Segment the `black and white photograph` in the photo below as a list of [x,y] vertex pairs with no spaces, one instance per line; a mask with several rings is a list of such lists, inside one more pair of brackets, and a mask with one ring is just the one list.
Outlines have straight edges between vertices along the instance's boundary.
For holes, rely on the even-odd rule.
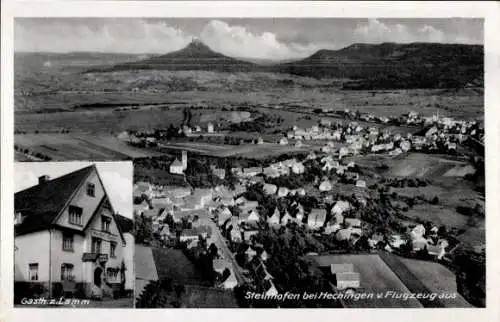
[[98,163],[84,162],[15,163],[15,212],[14,227],[15,231],[14,244],[14,295],[15,305],[19,307],[67,307],[72,308],[107,307],[133,307],[134,285],[134,247],[132,207],[132,162],[102,162]]
[[[190,17],[16,17],[13,22],[14,66],[15,252],[15,307],[40,298],[62,298],[72,307],[196,308],[349,308],[486,308],[485,52],[485,18],[351,18],[223,17]],[[125,165],[133,179],[119,173],[122,161]],[[79,167],[70,161],[93,160]]]

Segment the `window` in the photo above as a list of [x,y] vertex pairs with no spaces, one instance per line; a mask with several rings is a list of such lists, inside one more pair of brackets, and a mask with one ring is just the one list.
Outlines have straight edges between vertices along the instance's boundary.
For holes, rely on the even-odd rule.
[[39,267],[38,263],[31,263],[33,264],[29,264],[29,268],[28,277],[30,281],[37,281],[38,279],[38,273]]
[[108,199],[106,199],[103,204],[103,208],[110,210],[112,210],[111,205]]
[[96,237],[92,238],[92,253],[97,253],[97,254],[101,253],[101,239],[99,238],[94,238]]
[[110,245],[110,257],[115,258],[116,256],[116,244],[115,242],[111,242]]
[[87,183],[87,195],[93,197],[95,197],[95,185],[92,183]]
[[21,212],[17,212],[15,215],[15,225],[17,225],[21,224],[23,220],[23,216],[22,216]]
[[106,216],[102,216],[101,219],[101,230],[107,232],[111,231],[110,230],[111,218],[110,218]]
[[82,215],[83,209],[79,207],[70,205],[69,208],[69,222],[72,224],[78,225],[82,225]]
[[63,250],[66,251],[73,251],[73,235],[69,234],[63,234]]
[[61,266],[61,281],[74,281],[73,268],[73,264],[63,263]]

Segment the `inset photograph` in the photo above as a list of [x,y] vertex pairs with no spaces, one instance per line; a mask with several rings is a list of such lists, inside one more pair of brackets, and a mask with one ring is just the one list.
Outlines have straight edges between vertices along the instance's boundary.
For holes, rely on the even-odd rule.
[[19,307],[68,307],[72,308],[105,307],[133,307],[134,281],[134,255],[132,183],[133,167],[131,162],[31,162],[27,163],[15,163],[15,192],[14,306]]

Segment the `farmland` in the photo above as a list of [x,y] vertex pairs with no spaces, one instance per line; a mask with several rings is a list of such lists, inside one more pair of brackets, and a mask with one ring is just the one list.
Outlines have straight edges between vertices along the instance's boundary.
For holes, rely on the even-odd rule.
[[252,144],[246,144],[234,146],[228,145],[186,142],[173,143],[161,144],[158,146],[162,149],[171,150],[184,150],[205,155],[220,157],[239,157],[260,159],[283,154],[302,153],[309,151],[305,148],[296,148],[292,146],[282,146],[278,144],[271,144],[267,143],[258,145]]
[[170,249],[153,248],[153,254],[158,273],[159,279],[173,278],[179,282],[199,285],[203,285],[204,281],[200,272],[196,269],[194,265],[184,254],[182,250]]
[[[15,142],[20,148],[41,153],[50,157],[56,161],[93,159],[94,160],[119,160],[152,156],[162,154],[158,152],[152,152],[132,147],[125,143],[120,141],[114,137],[107,135],[96,136],[89,134],[70,134],[56,133],[52,134],[42,133],[36,134],[20,134],[16,135]],[[18,157],[22,157],[22,153],[17,153]]]
[[398,260],[404,264],[414,275],[419,280],[432,292],[440,293],[451,292],[456,293],[457,297],[453,299],[442,300],[446,307],[472,307],[462,296],[457,293],[456,280],[456,275],[444,266],[438,263],[432,263],[415,259],[403,258],[398,258]]
[[453,209],[435,205],[417,205],[404,214],[411,218],[415,218],[424,221],[424,222],[429,221],[433,223],[437,226],[445,225],[447,227],[465,227],[467,222],[468,217],[458,213]]
[[458,167],[466,166],[466,163],[444,158],[444,157],[436,155],[431,155],[420,153],[411,153],[403,159],[395,159],[395,162],[391,166],[387,176],[404,177],[434,178],[440,176],[454,174],[449,171]]
[[[352,263],[354,266],[354,271],[360,273],[361,286],[362,292],[373,293],[391,291],[405,293],[411,292],[405,285],[384,261],[377,254],[369,254],[367,255],[336,255],[314,256],[313,259],[319,267],[331,266],[330,264]],[[409,307],[416,308],[423,306],[417,299],[407,299],[409,300],[384,298],[378,299],[371,299],[355,301],[346,301],[347,306],[353,308],[366,308],[401,307]]]

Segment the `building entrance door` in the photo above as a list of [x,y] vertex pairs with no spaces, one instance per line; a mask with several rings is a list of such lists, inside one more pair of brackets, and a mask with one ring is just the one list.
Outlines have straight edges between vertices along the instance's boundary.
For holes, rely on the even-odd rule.
[[98,287],[101,287],[102,282],[102,278],[101,278],[103,270],[99,267],[97,267],[94,271],[94,279],[93,283]]

